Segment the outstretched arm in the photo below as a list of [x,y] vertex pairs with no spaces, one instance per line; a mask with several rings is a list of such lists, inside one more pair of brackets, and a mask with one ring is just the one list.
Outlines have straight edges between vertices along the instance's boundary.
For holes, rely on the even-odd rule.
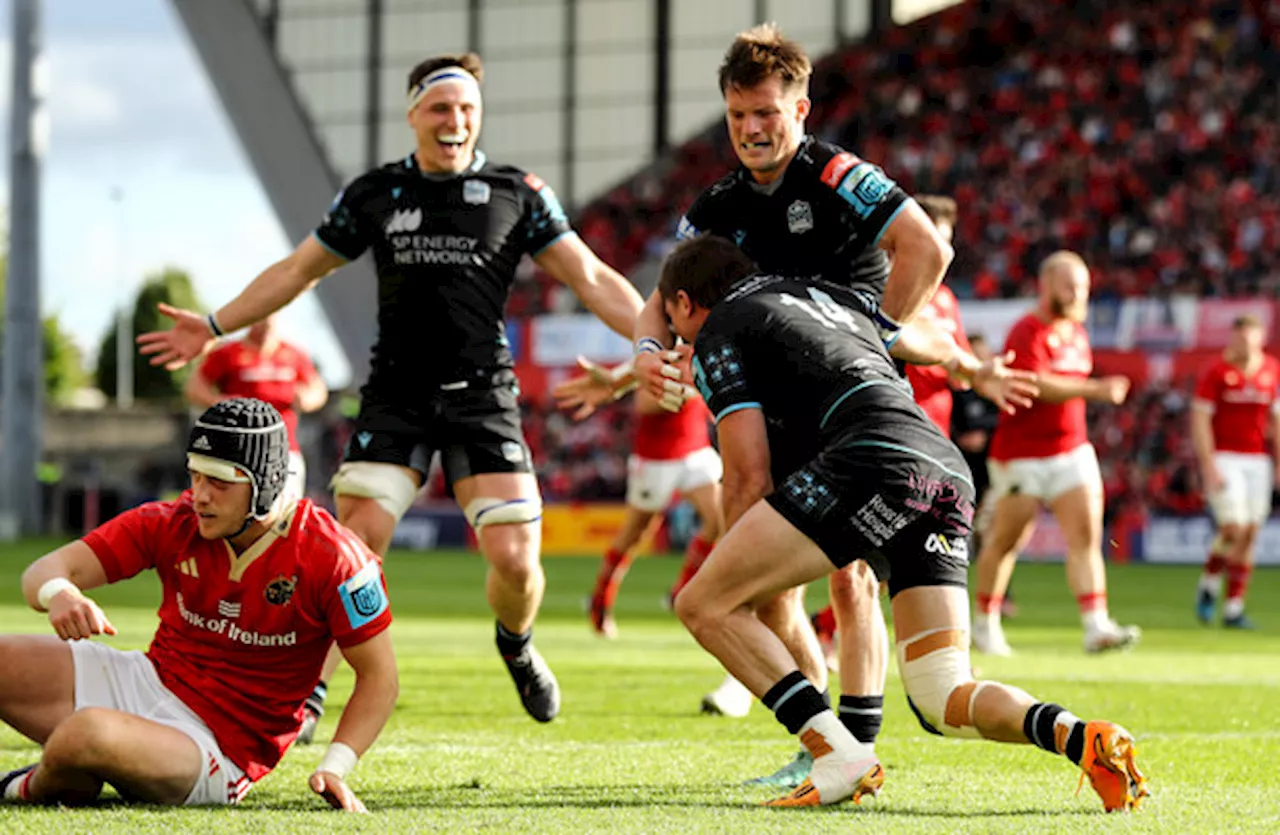
[[537,254],[533,260],[554,278],[572,289],[587,308],[618,334],[628,339],[632,338],[638,316],[643,305],[643,300],[632,284],[622,275],[602,261],[577,234],[566,234]]
[[257,322],[286,305],[321,279],[347,261],[328,250],[311,234],[289,256],[265,269],[233,300],[207,317],[162,303],[158,310],[175,321],[169,330],[141,334],[137,338],[141,353],[151,356],[151,365],[162,365],[169,371],[177,370],[206,350],[217,335],[229,333]]

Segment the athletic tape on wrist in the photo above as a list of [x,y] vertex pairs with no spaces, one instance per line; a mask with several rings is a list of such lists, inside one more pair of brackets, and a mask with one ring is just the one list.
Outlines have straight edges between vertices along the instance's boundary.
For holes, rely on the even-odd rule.
[[37,593],[37,601],[41,608],[47,610],[53,598],[62,592],[68,590],[79,590],[78,586],[65,577],[58,577],[46,581],[39,589]]
[[207,325],[214,336],[219,337],[223,336],[224,332],[217,321],[214,313],[210,313],[206,319]]
[[636,341],[635,346],[636,353],[660,353],[665,350],[663,345],[656,339],[652,337],[642,337]]
[[346,744],[339,742],[331,742],[315,771],[330,772],[343,780],[353,770],[359,759],[355,751]]
[[877,327],[878,333],[886,348],[890,348],[897,341],[901,334],[902,325],[892,318],[888,316],[881,311],[877,310],[873,315],[873,319]]

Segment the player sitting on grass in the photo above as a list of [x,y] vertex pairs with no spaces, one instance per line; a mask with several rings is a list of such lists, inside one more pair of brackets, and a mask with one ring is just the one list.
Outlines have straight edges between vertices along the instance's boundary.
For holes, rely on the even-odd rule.
[[973,486],[961,454],[914,403],[884,347],[901,335],[873,321],[854,291],[832,284],[760,274],[749,257],[726,239],[702,235],[678,245],[663,264],[658,287],[672,329],[693,348],[692,374],[715,419],[725,475],[723,486],[726,532],[676,601],[676,612],[693,636],[768,707],[814,758],[811,774],[799,787],[770,806],[828,805],[879,790],[885,775],[872,746],[858,740],[837,718],[779,637],[757,616],[757,608],[787,589],[819,579],[862,557],[890,586],[901,676],[911,708],[926,731],[945,736],[1030,744],[1064,756],[1083,770],[1109,810],[1133,808],[1146,793],[1145,780],[1135,765],[1133,739],[1125,729],[1106,721],[1084,722],[1060,706],[1038,701],[1022,690],[992,681],[974,681],[969,660],[967,562],[961,547],[973,517]]
[[[284,422],[274,407],[254,399],[229,399],[212,406],[196,422],[186,449],[192,488],[174,501],[149,503],[129,511],[37,560],[23,573],[22,590],[31,607],[46,612],[58,636],[0,635],[0,720],[44,747],[39,763],[0,775],[0,797],[9,802],[91,804],[108,782],[126,799],[169,805],[232,805],[274,768],[299,731],[305,699],[317,680],[329,646],[335,641],[357,674],[355,687],[329,749],[309,779],[309,787],[336,808],[358,813],[366,809],[343,781],[391,715],[399,688],[388,625],[392,622],[378,558],[355,536],[308,500],[277,501],[286,482],[289,443]],[[148,652],[122,651],[88,639],[117,631],[84,590],[132,577],[154,568],[164,589],[157,630]]]

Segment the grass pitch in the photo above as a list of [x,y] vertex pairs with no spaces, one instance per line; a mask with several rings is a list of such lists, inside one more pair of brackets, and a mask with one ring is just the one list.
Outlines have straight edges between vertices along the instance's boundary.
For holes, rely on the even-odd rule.
[[[922,732],[909,714],[896,673],[890,673],[884,730],[877,747],[889,776],[879,799],[821,810],[770,810],[755,805],[770,793],[740,786],[742,779],[772,771],[791,757],[796,746],[761,706],[743,721],[700,717],[697,703],[723,673],[659,604],[679,564],[673,559],[643,559],[631,570],[619,602],[620,640],[603,642],[590,633],[581,609],[597,566],[593,560],[547,559],[549,587],[536,638],[563,685],[563,715],[548,727],[527,719],[492,644],[492,624],[482,594],[483,564],[474,554],[395,552],[387,561],[402,682],[401,700],[385,732],[350,780],[373,814],[358,819],[331,812],[304,787],[324,745],[296,749],[234,809],[173,809],[125,807],[108,797],[100,808],[81,810],[0,807],[0,832],[381,832],[486,831],[504,833],[826,832],[873,831],[944,833],[1033,832],[1280,832],[1280,573],[1258,571],[1250,602],[1261,631],[1243,635],[1195,624],[1191,607],[1195,569],[1121,565],[1111,569],[1111,607],[1121,620],[1144,626],[1144,644],[1130,654],[1086,658],[1061,566],[1024,565],[1014,581],[1022,615],[1008,624],[1008,637],[1020,654],[1010,659],[975,658],[981,672],[1065,705],[1084,718],[1111,718],[1134,730],[1154,795],[1135,815],[1107,817],[1089,787],[1074,795],[1078,772],[1068,762],[1030,747],[938,739]],[[124,648],[144,646],[154,627],[158,588],[152,579],[142,578],[94,593],[122,633],[111,643]],[[52,542],[0,549],[0,632],[41,632],[48,624],[21,604],[16,585],[22,568]],[[0,769],[21,766],[37,758],[38,748],[8,729],[0,729]],[[346,669],[334,681],[320,736],[329,738],[352,682]],[[809,603],[816,608],[826,589],[814,588]]]

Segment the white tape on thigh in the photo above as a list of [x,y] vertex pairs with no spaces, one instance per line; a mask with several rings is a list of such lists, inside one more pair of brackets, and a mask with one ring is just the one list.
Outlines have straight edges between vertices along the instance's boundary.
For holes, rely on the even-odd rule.
[[470,502],[464,510],[466,517],[473,528],[478,531],[487,525],[498,524],[518,524],[538,521],[542,515],[542,501],[538,498],[511,499],[477,498]]
[[973,705],[977,695],[987,683],[973,680],[968,647],[969,635],[967,630],[948,628],[919,633],[896,645],[899,669],[908,697],[925,729],[947,737],[980,738],[973,724]]
[[385,463],[360,461],[344,463],[330,481],[330,488],[336,496],[346,496],[372,499],[382,508],[399,520],[411,505],[419,489],[413,478],[401,467]]

